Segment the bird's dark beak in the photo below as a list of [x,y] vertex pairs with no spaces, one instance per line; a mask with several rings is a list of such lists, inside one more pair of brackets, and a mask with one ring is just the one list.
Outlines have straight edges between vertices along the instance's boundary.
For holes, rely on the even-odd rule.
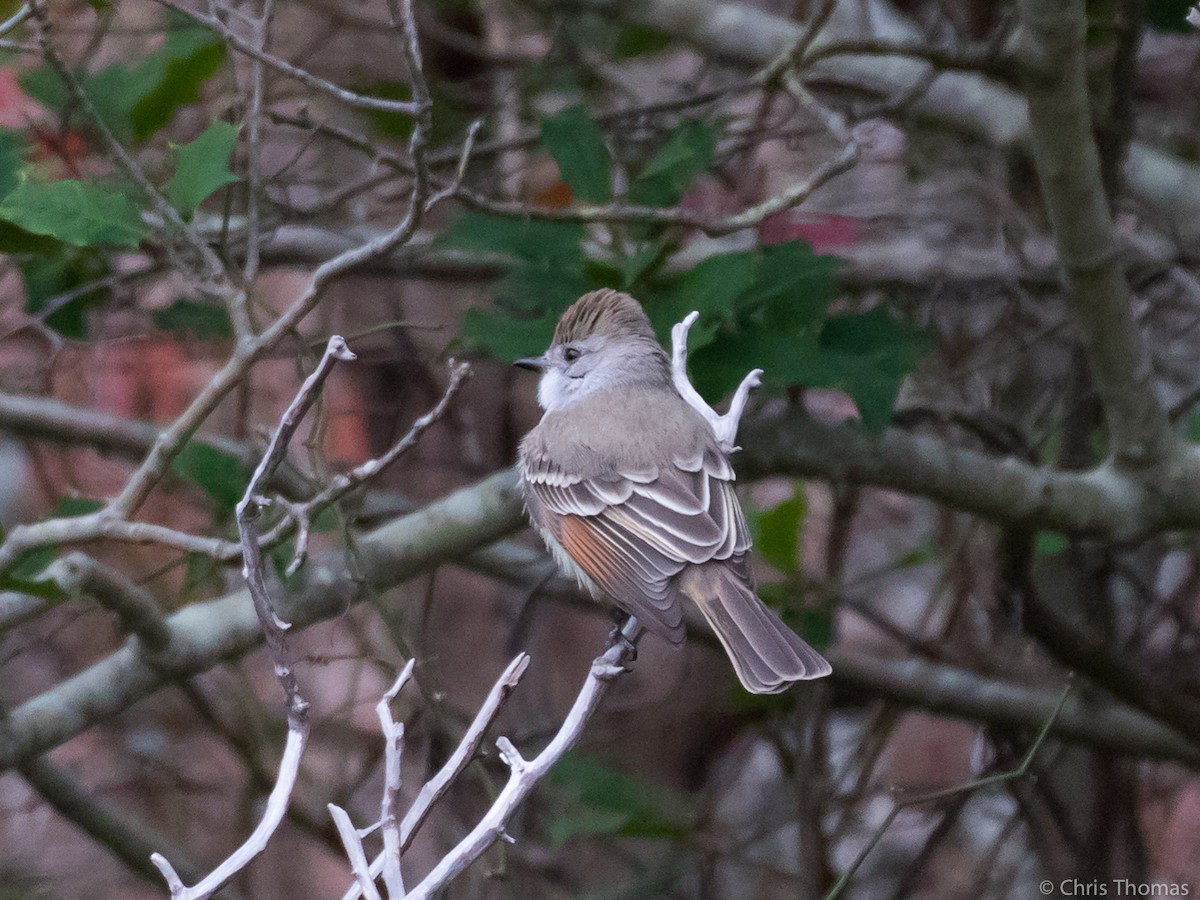
[[512,365],[528,370],[540,372],[546,368],[548,362],[545,356],[518,359]]

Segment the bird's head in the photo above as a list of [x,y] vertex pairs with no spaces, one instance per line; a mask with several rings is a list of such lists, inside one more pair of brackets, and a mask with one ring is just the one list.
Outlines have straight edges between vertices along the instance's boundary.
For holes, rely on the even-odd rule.
[[538,394],[540,406],[549,411],[561,409],[592,393],[621,384],[670,384],[668,358],[655,336],[646,313],[638,302],[626,293],[605,289],[585,294],[564,312],[557,325],[551,345],[543,356],[517,360],[515,365],[542,373]]

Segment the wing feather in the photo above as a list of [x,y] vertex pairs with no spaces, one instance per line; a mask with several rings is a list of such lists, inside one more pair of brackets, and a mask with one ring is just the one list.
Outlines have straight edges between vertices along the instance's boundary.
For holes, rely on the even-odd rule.
[[682,640],[682,614],[674,582],[686,565],[728,560],[739,576],[746,576],[745,558],[751,539],[732,484],[734,475],[726,458],[714,444],[695,453],[676,458],[670,465],[621,471],[601,477],[584,478],[568,473],[543,450],[521,460],[531,516],[545,537],[553,539],[593,585],[650,628],[675,642]]

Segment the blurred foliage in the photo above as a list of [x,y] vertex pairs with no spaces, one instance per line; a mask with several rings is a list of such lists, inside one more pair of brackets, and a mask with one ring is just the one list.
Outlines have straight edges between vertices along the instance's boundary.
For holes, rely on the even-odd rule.
[[[114,63],[94,73],[79,72],[73,73],[84,93],[95,107],[100,119],[119,139],[145,141],[168,124],[178,109],[199,99],[201,86],[215,73],[225,58],[226,46],[215,33],[178,13],[168,10],[165,42],[136,63]],[[51,110],[69,110],[69,89],[47,64],[21,73],[20,84],[25,92]]]
[[582,835],[636,838],[684,838],[694,826],[695,812],[688,798],[652,781],[634,776],[570,751],[551,771],[549,782],[555,793],[550,805],[560,810],[548,821],[547,832],[553,846],[560,847],[573,837]]
[[197,485],[213,502],[216,512],[223,518],[231,514],[244,493],[251,474],[237,458],[208,444],[193,440],[186,443],[170,465],[172,473]]
[[[58,133],[0,129],[0,251],[15,256],[24,284],[27,311],[63,337],[82,341],[88,337],[88,310],[108,300],[109,290],[103,283],[122,248],[135,248],[149,233],[147,198],[129,180],[112,175],[84,177],[77,170],[78,157],[93,149],[104,152],[103,142],[84,125],[82,133],[69,123],[78,112],[66,85],[51,67],[44,65],[21,72],[19,82],[24,92],[61,118]],[[163,44],[140,59],[113,63],[97,71],[72,73],[103,122],[120,140],[133,143],[151,140],[169,123],[180,108],[199,99],[201,88],[216,72],[225,57],[225,44],[211,31],[169,10]],[[234,126],[217,121],[194,140],[174,149],[172,172],[160,187],[182,214],[190,217],[204,200],[221,187],[236,180],[228,164],[239,134]],[[179,316],[167,315],[165,327],[171,327]]]
[[[862,313],[830,314],[830,305],[837,296],[835,258],[816,254],[801,240],[712,256],[683,272],[670,264],[681,239],[674,228],[645,225],[585,227],[578,224],[499,218],[473,213],[461,217],[443,240],[451,246],[499,255],[507,261],[505,274],[494,285],[492,310],[469,310],[462,321],[461,338],[471,348],[507,361],[540,353],[549,344],[557,317],[583,292],[604,287],[628,291],[642,302],[661,340],[668,341],[671,326],[695,309],[701,316],[689,339],[692,376],[699,392],[711,403],[730,392],[750,369],[763,368],[763,387],[770,392],[803,385],[842,389],[854,399],[866,428],[878,429],[887,424],[899,385],[926,349],[921,332],[883,305]],[[625,201],[666,208],[680,202],[697,177],[713,166],[718,132],[713,124],[687,119],[675,127],[651,156],[632,171]],[[605,203],[613,197],[613,162],[601,131],[577,105],[543,121],[542,143],[575,198]]]
[[205,131],[187,144],[175,146],[176,170],[165,185],[166,196],[185,218],[190,218],[201,203],[222,186],[237,181],[237,176],[229,169],[229,159],[235,147],[240,129],[236,126],[218,120],[211,123]]
[[1157,30],[1183,34],[1190,33],[1192,29],[1186,19],[1189,10],[1194,4],[1194,0],[1148,0],[1145,7],[1146,22]]
[[153,312],[152,317],[153,324],[161,330],[172,333],[184,340],[198,340],[227,338],[232,336],[233,331],[228,312],[224,307],[214,303],[193,301],[185,298],[181,298],[174,301],[170,306]]

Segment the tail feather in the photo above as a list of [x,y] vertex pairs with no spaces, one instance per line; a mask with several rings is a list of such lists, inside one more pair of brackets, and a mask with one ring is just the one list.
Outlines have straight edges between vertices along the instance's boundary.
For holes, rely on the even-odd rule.
[[696,603],[727,652],[744,687],[752,693],[771,694],[783,691],[794,681],[819,678],[829,674],[832,669],[825,659],[784,624],[777,614],[764,605],[746,582],[721,561],[689,566],[680,575],[679,589]]

